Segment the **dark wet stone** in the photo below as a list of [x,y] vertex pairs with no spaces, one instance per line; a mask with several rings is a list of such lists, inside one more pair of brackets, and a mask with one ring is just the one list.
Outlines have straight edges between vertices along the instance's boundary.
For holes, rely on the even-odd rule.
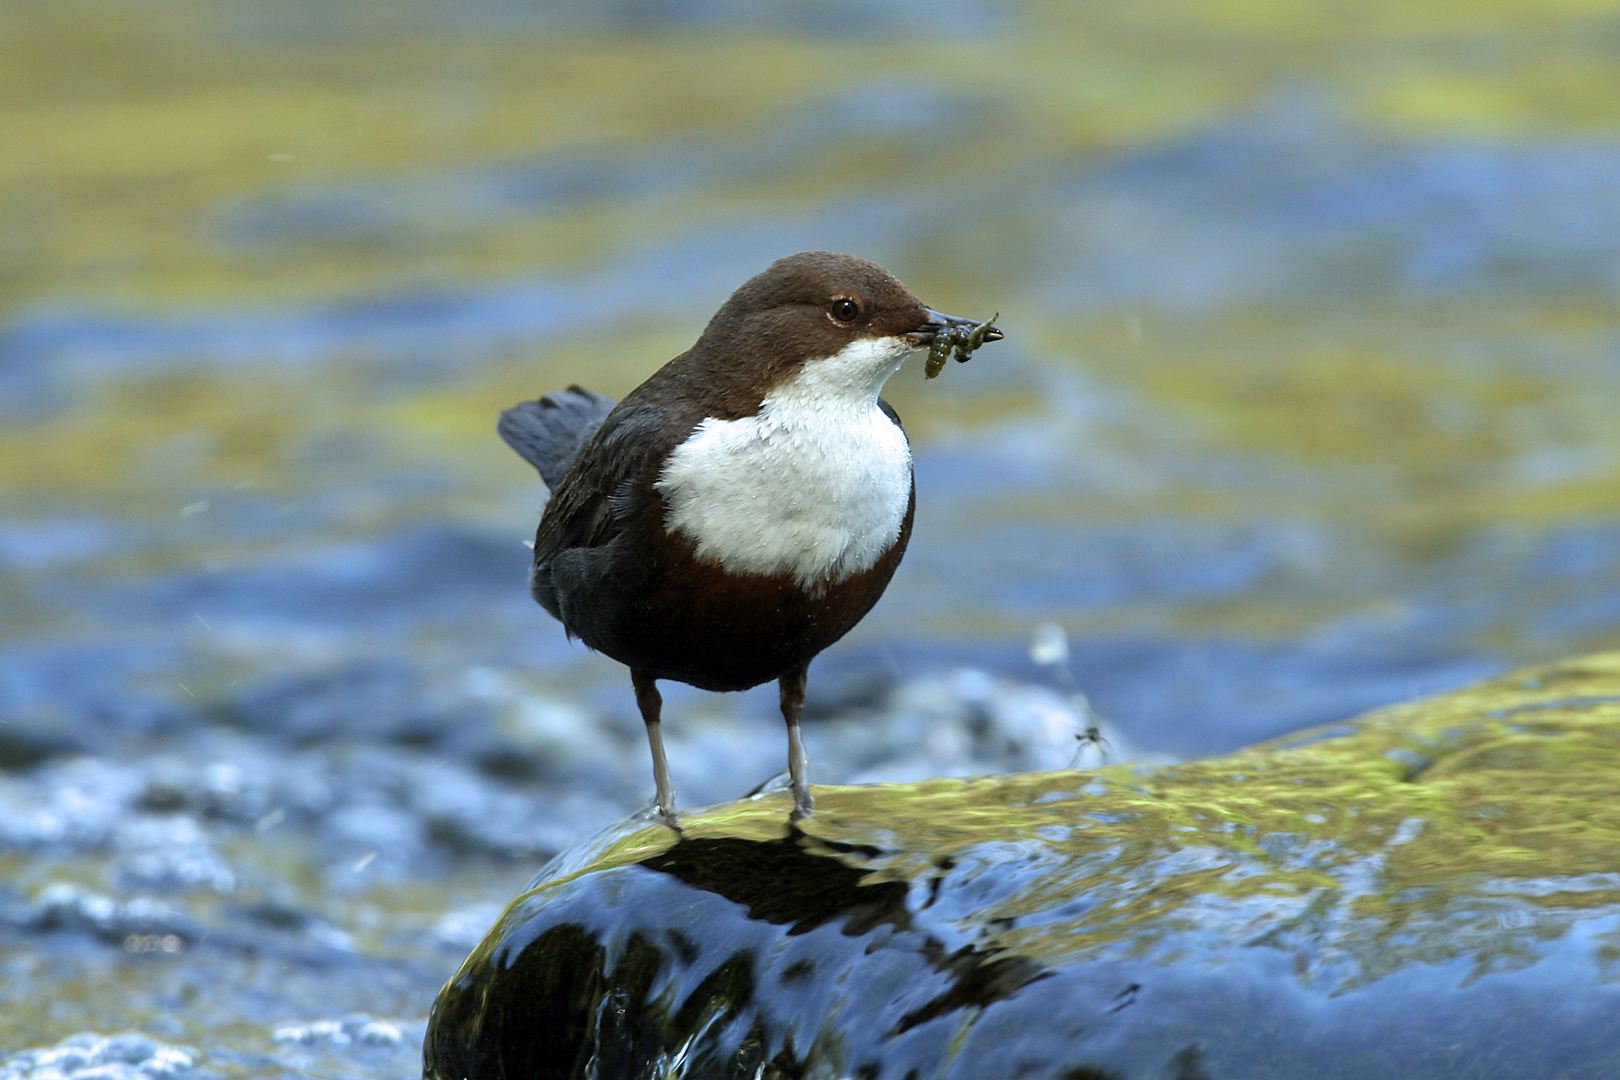
[[1154,770],[1128,767],[883,787],[822,789],[804,829],[789,825],[781,793],[683,817],[682,834],[635,819],[561,857],[532,882],[441,993],[425,1040],[428,1077],[904,1077],[1200,1080],[1314,1077],[1601,1078],[1620,1072],[1620,990],[1613,978],[1612,926],[1620,915],[1620,814],[1609,795],[1620,772],[1620,653],[1541,668],[1230,757]]

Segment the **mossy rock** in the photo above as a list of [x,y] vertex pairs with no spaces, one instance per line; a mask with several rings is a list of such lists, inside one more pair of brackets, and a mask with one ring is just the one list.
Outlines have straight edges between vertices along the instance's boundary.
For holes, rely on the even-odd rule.
[[816,790],[817,812],[798,829],[789,824],[787,796],[776,794],[684,815],[681,834],[641,821],[596,838],[545,868],[440,994],[426,1040],[426,1075],[441,1080],[656,1077],[1109,1078],[1612,1078],[1620,1075],[1620,653],[1548,665],[1224,757],[1164,768],[1137,767]]

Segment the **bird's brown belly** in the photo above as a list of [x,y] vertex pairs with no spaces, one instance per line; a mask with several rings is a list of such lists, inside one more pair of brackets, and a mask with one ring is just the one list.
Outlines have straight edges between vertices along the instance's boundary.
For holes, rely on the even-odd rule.
[[731,574],[718,565],[693,559],[689,544],[679,544],[649,573],[635,599],[597,633],[580,633],[586,644],[632,667],[711,691],[735,691],[759,685],[805,663],[850,630],[879,599],[899,563],[908,537],[904,536],[869,569],[816,591],[802,588],[791,574],[768,576]]

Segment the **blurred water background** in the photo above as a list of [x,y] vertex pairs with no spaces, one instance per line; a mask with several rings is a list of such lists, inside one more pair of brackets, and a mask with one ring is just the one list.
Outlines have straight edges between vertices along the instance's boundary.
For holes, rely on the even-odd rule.
[[[0,1077],[48,1067],[18,1050],[135,1025],[160,1041],[148,1052],[83,1041],[81,1066],[183,1071],[173,1054],[229,1074],[407,1075],[428,997],[539,859],[640,804],[651,789],[626,676],[569,642],[523,590],[541,486],[492,431],[502,407],[574,381],[619,396],[689,343],[731,289],[780,255],[811,247],[851,251],[887,265],[934,308],[983,319],[998,310],[1009,338],[929,383],[913,361],[888,386],[917,449],[918,513],[912,549],[882,604],[812,669],[810,747],[822,780],[866,780],[1067,764],[1082,690],[1120,748],[1150,759],[1211,753],[1528,662],[1620,643],[1620,11],[1591,0],[1072,3],[1055,0],[486,0],[0,1]],[[719,698],[670,687],[672,758],[686,805],[735,797],[779,767],[782,741],[770,691]],[[1031,660],[1030,635],[1055,623],[1069,638],[1068,665]]]

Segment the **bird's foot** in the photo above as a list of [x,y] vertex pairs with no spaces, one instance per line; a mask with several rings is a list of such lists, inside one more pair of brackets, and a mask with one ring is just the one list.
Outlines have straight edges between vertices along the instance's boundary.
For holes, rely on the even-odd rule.
[[743,797],[747,799],[755,799],[782,792],[792,792],[794,797],[794,807],[789,820],[796,822],[810,815],[814,808],[814,801],[807,789],[802,791],[795,789],[794,781],[789,771],[783,771],[764,781],[751,790]]
[[682,831],[674,805],[663,805],[656,795],[645,803],[632,815],[631,820],[663,824],[678,833]]

